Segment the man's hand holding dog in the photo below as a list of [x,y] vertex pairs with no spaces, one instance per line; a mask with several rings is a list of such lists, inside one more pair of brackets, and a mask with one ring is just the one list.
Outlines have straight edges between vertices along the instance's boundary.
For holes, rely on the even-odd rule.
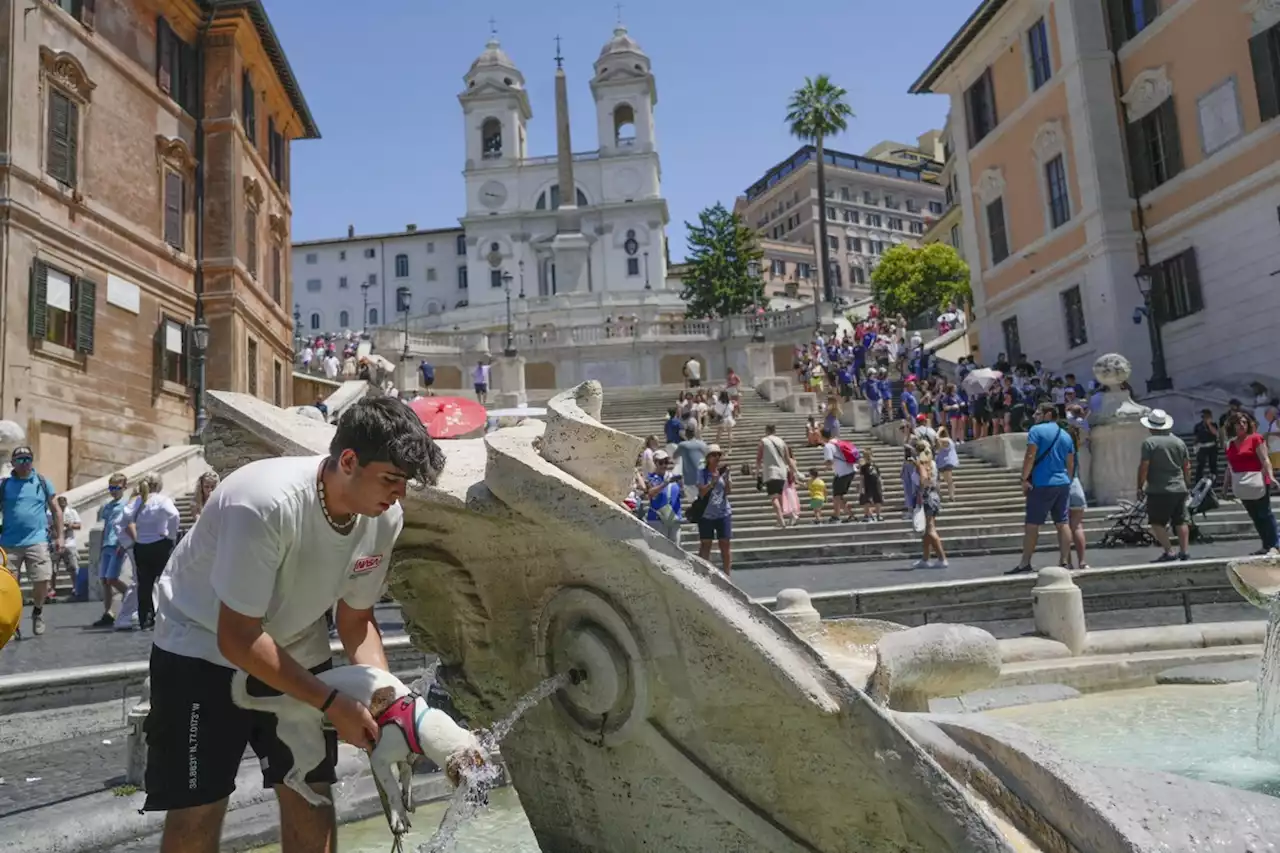
[[371,750],[376,746],[380,730],[378,725],[364,705],[346,694],[338,693],[324,715],[335,728],[340,739],[362,749]]

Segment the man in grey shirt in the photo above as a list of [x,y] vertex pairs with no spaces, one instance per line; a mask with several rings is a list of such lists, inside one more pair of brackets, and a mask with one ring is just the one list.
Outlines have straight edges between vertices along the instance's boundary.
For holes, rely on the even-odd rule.
[[683,481],[683,496],[688,502],[693,499],[690,495],[696,495],[699,474],[702,469],[709,445],[697,436],[695,429],[689,428],[684,430],[684,440],[677,445],[675,456],[679,462]]
[[[1189,496],[1190,458],[1186,443],[1172,432],[1173,420],[1164,410],[1155,409],[1141,419],[1141,424],[1149,429],[1150,435],[1142,444],[1137,486],[1139,498],[1145,493],[1151,533],[1164,550],[1156,562],[1188,559],[1189,532],[1187,502]],[[1171,525],[1176,530],[1180,548],[1175,555],[1168,529]]]

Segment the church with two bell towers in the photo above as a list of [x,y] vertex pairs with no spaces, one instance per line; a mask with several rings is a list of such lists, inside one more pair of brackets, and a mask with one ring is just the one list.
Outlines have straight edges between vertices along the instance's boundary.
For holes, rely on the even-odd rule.
[[599,54],[590,83],[596,108],[596,149],[577,152],[572,145],[566,74],[556,44],[556,154],[531,157],[527,149],[527,126],[533,115],[523,75],[493,35],[466,75],[460,96],[466,133],[466,214],[460,219],[465,232],[468,304],[473,307],[504,302],[507,287],[529,298],[598,294],[619,297],[663,289],[667,273],[665,230],[669,218],[660,183],[661,172],[654,125],[657,91],[648,56],[620,23]]

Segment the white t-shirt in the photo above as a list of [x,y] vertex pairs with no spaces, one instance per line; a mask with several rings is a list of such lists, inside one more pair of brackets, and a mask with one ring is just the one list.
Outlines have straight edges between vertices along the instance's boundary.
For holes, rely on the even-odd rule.
[[338,534],[323,516],[316,481],[322,456],[264,459],[242,467],[221,482],[192,529],[175,550],[157,586],[158,616],[153,642],[165,651],[230,666],[217,649],[216,629],[220,603],[246,616],[263,617],[265,631],[304,667],[314,667],[330,658],[324,614],[339,598],[355,609],[371,609],[382,595],[393,546],[403,524],[403,510],[397,504],[377,518],[360,517],[349,535]]
[[690,380],[700,381],[701,364],[697,360],[690,358],[685,365],[685,369]]
[[842,477],[850,475],[856,472],[856,465],[851,463],[847,462],[837,446],[835,440],[825,443],[823,451],[825,461],[832,463],[835,476]]
[[[77,548],[76,539],[76,532],[70,525],[82,523],[78,513],[73,507],[68,506],[63,509],[64,541],[65,547],[74,550]],[[52,511],[46,510],[47,525],[51,526],[53,522]]]
[[338,359],[334,354],[330,353],[324,360],[323,365],[325,376],[330,379],[336,378],[340,370],[341,365]]

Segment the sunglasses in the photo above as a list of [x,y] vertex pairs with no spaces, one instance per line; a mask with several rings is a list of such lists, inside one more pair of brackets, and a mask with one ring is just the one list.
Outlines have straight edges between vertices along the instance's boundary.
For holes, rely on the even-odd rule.
[[107,488],[109,492],[118,492],[123,490],[123,487],[116,485],[111,485]]
[[17,465],[31,464],[33,461],[33,457],[29,456],[20,456],[12,458],[12,464]]

